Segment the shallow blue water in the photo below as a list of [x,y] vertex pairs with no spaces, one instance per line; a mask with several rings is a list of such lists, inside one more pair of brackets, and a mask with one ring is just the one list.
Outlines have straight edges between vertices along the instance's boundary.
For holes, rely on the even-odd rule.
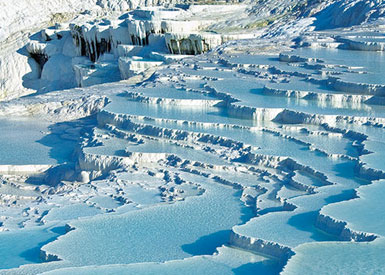
[[59,236],[65,234],[65,229],[63,225],[56,227],[39,227],[11,232],[2,232],[0,235],[0,269],[5,269],[14,268],[24,264],[37,263],[41,263],[40,254],[40,248],[44,245],[55,240]]
[[11,165],[42,164],[51,164],[62,163],[70,159],[74,144],[74,141],[63,140],[58,135],[50,134],[50,123],[39,121],[35,119],[9,120],[7,119],[0,119],[0,164]]

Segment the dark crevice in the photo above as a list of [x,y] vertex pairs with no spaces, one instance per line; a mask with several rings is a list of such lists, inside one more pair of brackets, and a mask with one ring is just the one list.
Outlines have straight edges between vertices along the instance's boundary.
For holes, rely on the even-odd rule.
[[39,78],[41,77],[41,73],[45,64],[48,60],[49,59],[47,55],[40,53],[30,53],[30,57],[34,59],[38,64],[40,68],[40,71]]

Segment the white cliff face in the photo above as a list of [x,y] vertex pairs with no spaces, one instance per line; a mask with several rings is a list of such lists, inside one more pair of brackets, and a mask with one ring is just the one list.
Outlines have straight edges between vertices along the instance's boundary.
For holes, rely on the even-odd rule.
[[174,34],[166,34],[166,43],[168,48],[172,54],[199,54],[207,51],[211,49],[211,47],[215,47],[222,44],[222,39],[220,35],[210,34],[199,34],[179,33]]
[[26,88],[23,85],[22,78],[29,79],[34,79],[38,78],[40,73],[39,71],[40,69],[37,63],[33,60],[31,60],[26,56],[21,55],[17,53],[12,53],[5,56],[0,57],[1,69],[1,83],[0,96],[1,100],[16,98],[24,95],[29,94],[34,92],[34,90]]

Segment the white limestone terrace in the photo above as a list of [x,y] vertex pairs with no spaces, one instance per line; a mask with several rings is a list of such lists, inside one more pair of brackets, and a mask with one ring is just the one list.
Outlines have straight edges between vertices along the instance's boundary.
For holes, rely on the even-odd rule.
[[[74,149],[77,159],[72,167],[60,166],[66,173],[47,172],[46,182],[52,185],[33,190],[35,194],[15,195],[28,178],[9,176],[4,178],[4,188],[8,188],[8,203],[2,208],[8,219],[3,222],[3,228],[10,230],[9,238],[14,238],[17,231],[13,224],[39,231],[53,225],[69,223],[73,230],[42,248],[43,258],[52,262],[42,265],[26,265],[9,272],[40,273],[45,270],[67,271],[74,267],[100,264],[112,269],[116,263],[123,272],[136,267],[127,264],[144,261],[166,262],[162,270],[172,268],[171,261],[202,253],[212,254],[216,247],[228,242],[234,247],[273,257],[271,273],[276,273],[296,251],[296,247],[313,242],[354,240],[366,242],[378,238],[379,234],[371,230],[366,233],[348,224],[343,234],[334,229],[339,222],[321,222],[327,215],[324,205],[357,197],[353,190],[363,182],[385,177],[380,167],[372,168],[371,161],[360,159],[375,148],[364,145],[370,141],[379,142],[383,132],[383,122],[380,109],[378,118],[372,116],[371,105],[344,109],[334,104],[317,109],[308,105],[317,98],[293,105],[287,98],[263,93],[265,84],[285,78],[288,84],[293,77],[288,69],[272,70],[270,66],[283,67],[278,58],[266,59],[253,55],[244,64],[242,52],[230,54],[223,54],[219,63],[215,53],[179,61],[156,72],[152,79],[138,87],[122,83],[101,85],[66,92],[67,104],[59,92],[22,99],[4,104],[1,110],[4,115],[18,109],[18,114],[38,114],[50,119],[62,120],[83,105],[85,109],[84,116],[97,112],[96,122],[88,121],[89,125],[97,128],[81,133],[72,132],[73,138],[81,141]],[[178,238],[170,243],[169,236],[173,229],[191,227],[186,215],[194,218],[196,231],[188,231],[190,238],[225,231],[208,239],[214,244],[207,252],[198,252],[206,246],[197,244],[193,250],[175,249],[186,242],[186,236],[179,232]],[[194,216],[195,200],[213,224],[201,217]],[[179,262],[185,269],[200,258],[192,257]],[[162,244],[162,253],[147,244],[148,250],[142,250],[145,242]],[[232,204],[217,195],[230,196],[225,192],[236,192]],[[141,227],[159,232],[150,238],[143,234]],[[58,127],[57,133],[69,139],[67,127]],[[236,88],[230,84],[240,78],[243,83]],[[173,222],[166,231],[164,223],[165,219]],[[103,247],[94,245],[98,239],[105,241]],[[18,260],[14,267],[33,260]],[[317,74],[317,66],[313,66],[309,73]],[[125,230],[127,222],[133,226],[131,231]],[[65,194],[71,194],[71,201],[65,201]],[[365,160],[367,169],[358,169]],[[239,211],[249,213],[240,219]],[[20,221],[18,211],[26,213]],[[318,114],[309,115],[310,110],[317,110]],[[218,207],[218,199],[227,203]],[[215,214],[214,208],[227,216]],[[370,68],[362,67],[363,71],[370,73]],[[262,257],[257,262],[266,262],[266,258]],[[189,70],[190,64],[194,64],[195,70]],[[223,211],[225,205],[233,208]],[[250,49],[259,50],[250,44]],[[122,252],[125,246],[130,251]],[[305,75],[301,81],[308,81]],[[122,238],[127,244],[122,246]]]
[[[56,79],[59,91],[41,90],[36,94],[0,103],[0,127],[4,133],[1,138],[0,229],[0,274],[66,274],[145,273],[151,271],[156,273],[269,274],[327,273],[325,266],[330,261],[337,272],[350,273],[358,269],[364,273],[380,273],[385,269],[382,260],[384,245],[382,199],[385,175],[384,158],[385,97],[383,84],[384,57],[381,51],[351,45],[351,41],[377,42],[385,32],[372,22],[350,29],[305,33],[297,30],[310,26],[300,22],[289,30],[301,35],[293,40],[274,38],[250,39],[226,43],[204,54],[177,59],[154,52],[154,46],[165,45],[149,37],[158,32],[162,36],[162,25],[150,24],[154,31],[148,38],[149,46],[126,44],[108,37],[128,39],[111,19],[104,18],[82,25],[72,25],[70,34],[67,24],[43,31],[42,38],[49,41],[30,42],[27,47],[44,66],[34,72],[51,79],[56,76],[54,66],[60,67],[68,81],[77,81],[82,87],[62,90],[63,79]],[[168,20],[177,13],[190,18],[187,11],[175,8],[143,9],[132,12],[133,17]],[[146,43],[146,23],[132,23],[142,43]],[[348,14],[351,7],[361,7],[357,1],[335,1],[334,8],[344,7]],[[281,32],[282,25],[271,23],[271,37]],[[126,80],[119,81],[119,65],[124,68]],[[300,11],[299,7],[283,5],[282,10]],[[359,23],[375,18],[368,11]],[[120,20],[125,24],[135,19],[123,16]],[[373,9],[380,8],[381,2],[373,1]],[[72,65],[76,71],[70,76],[68,70]],[[201,12],[206,6],[191,8]],[[320,10],[332,2],[320,4]],[[45,88],[49,84],[36,80]],[[324,13],[333,12],[332,5]],[[73,44],[74,36],[80,44]]]

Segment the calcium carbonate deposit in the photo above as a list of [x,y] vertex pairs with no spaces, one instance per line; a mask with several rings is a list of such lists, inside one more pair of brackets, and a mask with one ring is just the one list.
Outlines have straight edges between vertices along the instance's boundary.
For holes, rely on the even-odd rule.
[[345,274],[385,274],[385,234],[385,5],[382,0],[199,1],[175,0],[86,0],[0,1],[0,274]]

